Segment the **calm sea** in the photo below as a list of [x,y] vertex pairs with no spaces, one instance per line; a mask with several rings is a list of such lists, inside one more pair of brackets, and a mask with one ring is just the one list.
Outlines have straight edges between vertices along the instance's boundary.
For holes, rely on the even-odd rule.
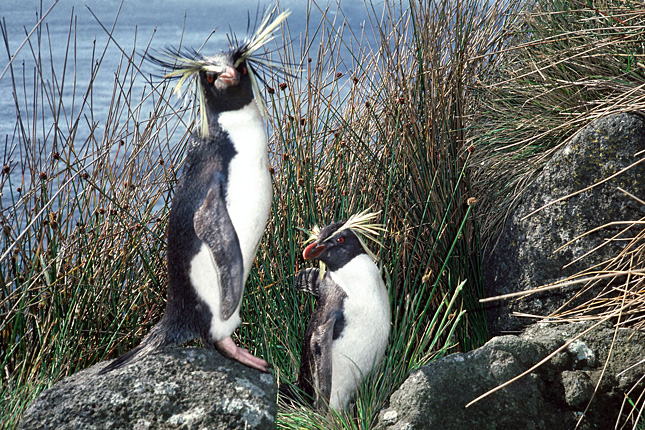
[[[33,83],[37,72],[35,68],[34,53],[39,51],[45,65],[53,64],[56,76],[61,77],[67,46],[75,46],[76,64],[67,63],[67,75],[75,75],[80,90],[87,88],[93,58],[107,46],[93,90],[93,117],[98,123],[97,133],[101,133],[101,122],[105,121],[112,92],[117,68],[122,56],[117,44],[126,52],[132,52],[134,46],[139,53],[149,44],[153,50],[171,46],[200,47],[211,33],[215,30],[202,52],[206,54],[228,48],[227,34],[246,35],[250,18],[252,27],[256,16],[275,5],[275,1],[259,0],[236,0],[232,2],[199,0],[125,0],[120,6],[118,1],[78,0],[60,0],[57,4],[50,0],[0,0],[0,17],[8,45],[8,50],[3,42],[0,46],[0,74],[5,69],[11,57],[15,55],[12,63],[14,76],[7,70],[0,80],[0,138],[5,151],[0,153],[0,164],[21,162],[19,157],[7,155],[7,148],[15,144],[16,128],[16,104],[13,93],[18,97],[22,115],[26,115],[23,106],[34,102]],[[325,0],[309,5],[303,0],[281,0],[279,9],[289,9],[292,13],[287,22],[294,42],[298,43],[300,33],[306,30],[308,9],[312,24],[320,21],[320,8],[328,8],[328,18],[333,19],[340,9],[352,28],[359,28],[367,16],[365,1],[359,0],[330,1],[328,6]],[[39,32],[34,32],[17,54],[18,49],[39,20],[51,7]],[[71,25],[77,42],[68,44]],[[46,80],[53,75],[50,70],[43,74]],[[112,32],[112,42],[103,26]],[[65,100],[66,106],[70,106],[72,100]],[[77,94],[75,100],[79,100],[83,94]],[[14,90],[13,82],[17,82],[18,88]],[[40,37],[40,51],[37,46]]]
[[[276,2],[264,0],[236,0],[232,2],[199,0],[125,0],[119,10],[119,1],[60,0],[44,19],[43,40],[46,44],[40,53],[48,60],[50,47],[54,63],[62,68],[72,17],[76,33],[77,73],[89,73],[93,51],[106,46],[109,37],[100,24],[110,30],[114,25],[113,38],[127,52],[131,51],[133,46],[142,47],[152,38],[151,46],[157,49],[169,46],[178,46],[183,37],[183,46],[199,48],[212,31],[216,30],[202,52],[215,52],[228,47],[226,33],[246,35],[248,19],[254,20],[257,13],[273,6]],[[0,13],[5,31],[8,36],[9,54],[3,43],[0,49],[0,71],[4,70],[9,60],[40,18],[55,3],[51,1],[20,0],[1,0]],[[15,105],[12,95],[11,75],[7,72],[0,82],[0,137],[13,132],[15,117]],[[120,59],[120,52],[114,43],[110,43],[96,85],[105,87],[105,91],[97,91],[109,97],[112,90],[114,72]],[[294,38],[305,29],[308,5],[305,0],[281,0],[280,9],[289,9],[292,13],[289,19],[289,27]],[[26,43],[13,61],[14,68],[20,75],[24,68],[28,83],[34,72],[34,62],[31,50],[37,44],[37,32],[30,37],[31,46]],[[360,0],[344,0],[340,6],[345,16],[358,25],[366,18],[365,3]],[[318,7],[311,5],[312,22],[319,20]],[[331,2],[332,14],[339,9],[336,2]],[[95,112],[95,117],[100,117],[101,112]]]

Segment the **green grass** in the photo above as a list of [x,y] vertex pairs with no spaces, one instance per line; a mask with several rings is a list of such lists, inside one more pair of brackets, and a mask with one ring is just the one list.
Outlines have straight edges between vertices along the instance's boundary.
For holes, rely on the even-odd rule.
[[[163,309],[165,224],[169,192],[182,159],[182,149],[188,137],[175,103],[169,103],[170,89],[166,84],[146,84],[144,91],[145,105],[133,82],[146,79],[139,71],[141,60],[134,50],[123,56],[118,68],[107,118],[93,118],[93,82],[78,82],[72,67],[56,67],[41,61],[51,42],[40,28],[28,44],[35,66],[33,91],[21,98],[23,82],[30,75],[13,64],[4,79],[13,77],[15,100],[21,111],[16,116],[16,132],[6,141],[0,185],[11,204],[0,209],[0,223],[3,228],[0,249],[0,360],[2,367],[1,415],[5,427],[13,426],[30,400],[42,390],[58,380],[120,351],[147,330]],[[92,80],[97,76],[105,50],[97,49],[95,58],[91,58]],[[76,35],[70,29],[68,51],[70,64],[74,62]],[[79,95],[71,102],[71,94]]]
[[641,430],[645,429],[645,415],[643,415],[643,404],[642,399],[637,399],[635,400],[626,395],[624,400],[623,407],[629,405],[627,408],[628,412],[630,410],[629,418],[631,421],[634,430]]
[[[314,304],[311,298],[292,289],[295,274],[307,265],[300,256],[306,236],[301,230],[343,219],[367,207],[383,211],[381,220],[387,231],[380,239],[384,246],[376,251],[390,292],[393,312],[390,344],[380,368],[369,376],[357,395],[356,404],[348,412],[328,414],[282,405],[278,418],[279,428],[371,428],[389,396],[413,370],[435,358],[457,350],[467,350],[487,340],[485,319],[477,304],[482,289],[478,233],[466,170],[470,154],[465,145],[465,125],[460,120],[467,115],[468,85],[486,65],[489,41],[499,29],[482,24],[501,10],[482,9],[474,2],[464,2],[452,7],[447,2],[437,9],[417,5],[412,9],[386,8],[384,17],[371,13],[372,28],[379,28],[379,45],[356,51],[361,38],[339,22],[332,28],[324,27],[301,44],[325,47],[310,63],[292,44],[283,54],[282,62],[297,65],[302,56],[307,81],[291,80],[269,83],[276,90],[271,96],[274,108],[274,177],[276,192],[272,218],[267,229],[268,240],[261,248],[246,296],[243,320],[260,324],[243,324],[239,338],[277,366],[280,382],[287,383],[296,380],[305,325]],[[455,32],[450,22],[467,22]],[[335,57],[352,58],[344,62],[333,61]],[[279,241],[280,247],[267,245]]]
[[[627,3],[592,5],[546,0],[523,6],[531,12],[520,16],[521,2],[509,1],[483,5],[477,2],[440,0],[366,6],[369,21],[363,30],[344,25],[342,14],[324,13],[322,22],[309,21],[307,35],[293,35],[285,25],[283,39],[294,42],[277,48],[272,59],[300,67],[296,77],[268,76],[265,98],[268,102],[274,194],[272,214],[247,286],[237,341],[274,364],[279,382],[288,384],[296,379],[305,327],[314,304],[312,298],[293,290],[294,275],[308,264],[301,258],[306,229],[344,219],[365,208],[379,211],[385,228],[377,254],[392,303],[392,332],[385,359],[359,389],[355,403],[347,412],[327,414],[280,404],[279,428],[371,428],[390,394],[417,368],[448,353],[472,349],[487,340],[485,318],[477,302],[482,295],[481,244],[490,243],[507,210],[554,146],[595,116],[640,105],[643,65],[638,31],[644,14]],[[9,189],[10,206],[0,208],[0,361],[3,369],[0,408],[4,428],[13,428],[32,398],[63,377],[134,347],[163,313],[165,290],[165,224],[172,192],[193,118],[171,97],[169,84],[152,80],[140,71],[142,58],[128,47],[117,72],[108,117],[93,118],[93,86],[41,60],[51,41],[41,27],[27,45],[36,64],[33,92],[17,97],[16,133],[7,140],[0,185]],[[29,75],[15,65],[2,79],[12,79],[18,95]],[[100,49],[89,65],[95,78],[104,49]],[[75,35],[70,25],[69,62],[74,62]],[[68,101],[71,93],[82,94],[82,103]],[[145,52],[154,40],[136,46],[136,52]],[[619,21],[605,15],[616,8]],[[619,98],[627,91],[636,101]]]

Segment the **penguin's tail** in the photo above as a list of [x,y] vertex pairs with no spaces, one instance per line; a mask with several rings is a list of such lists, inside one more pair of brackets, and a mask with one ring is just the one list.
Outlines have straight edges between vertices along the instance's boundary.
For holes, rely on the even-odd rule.
[[155,325],[143,340],[140,345],[126,353],[109,364],[98,372],[98,375],[102,375],[139,361],[154,352],[173,343],[168,337],[166,328],[162,320],[159,324]]

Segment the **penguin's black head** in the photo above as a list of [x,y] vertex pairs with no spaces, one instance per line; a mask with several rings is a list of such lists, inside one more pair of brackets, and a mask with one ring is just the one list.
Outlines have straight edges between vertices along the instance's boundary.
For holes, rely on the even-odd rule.
[[239,45],[234,35],[231,44],[236,43],[229,51],[207,57],[192,49],[178,49],[170,48],[160,51],[160,55],[145,54],[149,60],[169,71],[165,74],[164,78],[179,79],[174,91],[182,95],[182,86],[188,81],[195,84],[192,94],[197,98],[200,110],[201,130],[202,136],[209,136],[209,115],[229,110],[237,110],[249,104],[255,96],[256,101],[262,112],[267,112],[260,93],[258,82],[262,78],[254,73],[258,68],[271,69],[276,64],[258,54],[260,50],[268,41],[273,40],[273,34],[289,14],[288,10],[278,14],[277,6],[265,13],[255,32]]
[[366,252],[356,235],[351,229],[341,229],[344,223],[336,223],[323,228],[319,233],[316,241],[307,246],[303,252],[303,257],[308,260],[313,259],[317,259],[323,261],[332,272],[341,268],[355,257]]
[[253,73],[247,63],[241,56],[240,50],[223,53],[203,59],[205,66],[199,73],[199,88],[205,100],[204,108],[211,113],[216,113],[233,110],[238,110],[250,103],[254,97],[251,77]]

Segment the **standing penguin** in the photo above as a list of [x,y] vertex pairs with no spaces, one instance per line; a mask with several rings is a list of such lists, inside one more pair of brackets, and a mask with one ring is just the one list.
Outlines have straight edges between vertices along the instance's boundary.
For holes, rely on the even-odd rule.
[[161,320],[142,341],[141,345],[117,359],[98,373],[102,374],[139,360],[164,346],[181,343],[199,337],[216,347],[223,355],[253,368],[268,372],[271,365],[234,344],[231,335],[241,322],[239,312],[245,283],[267,222],[272,200],[272,187],[268,162],[267,138],[261,114],[255,100],[263,106],[252,64],[267,65],[266,61],[252,55],[268,41],[279,24],[288,16],[288,12],[280,13],[271,24],[272,10],[263,20],[254,36],[241,46],[210,57],[203,57],[196,52],[164,51],[163,58],[149,57],[152,61],[172,71],[165,78],[179,77],[176,92],[187,79],[194,79],[201,117],[201,131],[192,134],[181,176],[174,194],[167,229],[167,256],[168,282],[166,310]]
[[297,274],[295,284],[296,289],[308,291],[318,298],[306,330],[299,377],[296,385],[310,397],[316,407],[320,408],[328,402],[329,406],[337,410],[346,407],[352,395],[362,380],[383,357],[389,335],[391,318],[389,296],[373,256],[360,235],[375,241],[376,232],[383,228],[369,222],[378,215],[364,212],[349,218],[346,223],[335,223],[321,229],[315,229],[312,236],[314,242],[305,248],[303,255],[306,260],[317,259],[324,263],[320,269],[305,269]]

